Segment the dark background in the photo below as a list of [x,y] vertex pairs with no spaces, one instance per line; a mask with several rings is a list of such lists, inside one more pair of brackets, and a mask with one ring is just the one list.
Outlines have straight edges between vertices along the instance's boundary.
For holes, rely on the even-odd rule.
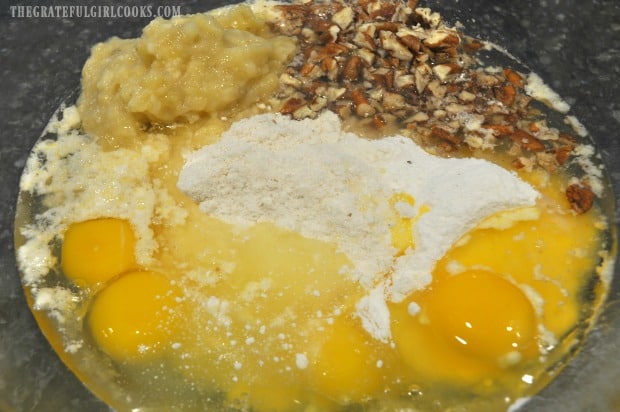
[[[26,305],[15,266],[13,242],[13,222],[19,177],[30,148],[54,111],[79,85],[80,71],[92,45],[111,36],[136,37],[149,19],[139,18],[17,18],[11,16],[10,5],[28,5],[112,4],[180,6],[183,14],[202,11],[226,3],[222,1],[115,2],[109,1],[2,1],[0,5],[0,385],[0,412],[21,411],[104,411],[109,410],[87,391],[57,358],[39,331]],[[466,26],[466,33],[496,42],[537,73],[572,106],[572,112],[588,129],[600,148],[611,175],[616,195],[620,191],[620,0],[579,1],[567,0],[514,1],[506,0],[421,0],[421,5],[430,6],[443,14],[452,24],[458,20]],[[603,317],[603,322],[591,335],[583,351],[555,382],[523,410],[530,411],[620,411],[620,287],[616,281],[613,299]],[[616,209],[615,226],[620,215]]]

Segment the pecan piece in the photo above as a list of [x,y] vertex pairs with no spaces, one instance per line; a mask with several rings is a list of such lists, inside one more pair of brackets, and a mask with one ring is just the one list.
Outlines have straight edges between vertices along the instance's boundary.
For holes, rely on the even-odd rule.
[[302,99],[298,98],[289,98],[284,104],[280,111],[283,114],[291,114],[304,105],[305,103]]
[[486,129],[490,129],[492,130],[494,135],[501,136],[506,136],[510,135],[515,132],[513,126],[509,125],[499,124],[483,124],[482,127]]
[[343,30],[347,29],[353,21],[355,17],[355,13],[351,7],[345,7],[335,13],[332,17],[332,21],[336,24]]
[[460,139],[455,135],[448,131],[438,126],[434,126],[431,130],[431,137],[438,139],[442,141],[447,142],[454,145],[458,145],[460,143]]
[[511,84],[508,84],[495,90],[495,95],[497,99],[507,106],[511,106],[514,104],[516,93],[515,87]]
[[387,121],[382,114],[376,114],[373,118],[372,122],[373,126],[379,129],[387,125]]
[[564,165],[566,163],[570,156],[572,152],[574,147],[571,145],[566,145],[556,148],[555,152],[555,156],[557,161],[560,165]]
[[376,110],[372,107],[367,98],[361,90],[352,90],[351,93],[351,99],[355,106],[356,114],[361,117],[367,117],[371,116],[375,114]]
[[371,12],[369,16],[373,20],[377,19],[382,19],[388,21],[390,21],[396,10],[396,5],[393,3],[388,3],[381,5],[381,7]]
[[471,39],[467,39],[469,40],[465,42],[464,41],[463,48],[466,53],[472,54],[480,50],[483,46],[483,44],[479,41]]
[[406,104],[404,96],[398,93],[388,92],[383,93],[383,100],[382,102],[385,109],[390,111],[393,110],[397,110],[403,108]]
[[362,61],[361,57],[357,55],[352,55],[348,60],[343,70],[342,77],[343,75],[343,80],[353,82],[358,80],[360,76],[362,68]]
[[423,44],[432,50],[446,48],[459,45],[460,39],[456,33],[450,30],[438,29],[431,33],[431,35],[425,39],[424,38]]
[[399,36],[400,42],[404,45],[410,50],[415,53],[419,53],[422,47],[422,41],[416,36],[409,34],[405,34],[407,35]]
[[523,88],[524,84],[524,80],[523,79],[518,73],[511,69],[507,68],[506,67],[503,71],[503,72],[506,77],[507,81],[514,86],[518,88]]
[[409,49],[402,43],[400,42],[398,38],[393,32],[389,31],[382,30],[380,33],[380,40],[382,47],[386,50],[390,51],[393,56],[400,60],[406,61],[410,61],[413,59],[413,55]]
[[531,134],[519,129],[515,131],[509,135],[510,139],[516,143],[522,148],[529,151],[541,151],[545,149],[544,145],[541,141]]
[[341,44],[336,43],[328,43],[323,47],[319,51],[317,57],[318,59],[322,59],[326,57],[331,57],[342,54],[348,51],[347,47]]
[[566,196],[570,204],[572,209],[578,214],[582,214],[590,210],[593,205],[594,194],[588,184],[571,184],[566,190]]

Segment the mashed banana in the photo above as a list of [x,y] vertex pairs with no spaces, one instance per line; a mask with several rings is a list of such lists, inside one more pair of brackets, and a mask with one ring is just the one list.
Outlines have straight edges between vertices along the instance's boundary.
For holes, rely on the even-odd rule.
[[248,6],[242,5],[218,14],[199,14],[174,18],[170,20],[156,19],[144,29],[142,37],[135,39],[114,38],[93,48],[92,53],[83,70],[82,91],[78,106],[85,129],[116,146],[125,139],[133,139],[140,131],[156,127],[164,127],[173,123],[191,123],[224,110],[257,102],[277,89],[279,74],[296,49],[294,40],[288,37],[272,35],[264,21],[257,17]]

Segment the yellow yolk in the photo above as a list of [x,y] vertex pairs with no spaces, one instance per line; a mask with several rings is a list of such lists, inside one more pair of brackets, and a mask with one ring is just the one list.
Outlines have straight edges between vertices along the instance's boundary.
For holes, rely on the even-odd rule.
[[88,326],[95,341],[104,352],[117,361],[132,361],[157,357],[171,346],[173,335],[182,318],[178,312],[181,293],[175,285],[165,276],[159,273],[150,271],[136,271],[125,274],[107,286],[96,295],[91,305],[88,317]]
[[381,370],[377,364],[378,359],[373,354],[372,346],[369,342],[369,336],[355,324],[351,324],[340,318],[335,321],[332,328],[328,329],[326,337],[315,359],[309,368],[309,377],[310,385],[320,394],[330,399],[343,404],[358,402],[368,399],[377,394],[382,388],[382,377]]
[[[415,299],[395,306],[392,311],[393,315],[392,332],[399,354],[415,376],[424,380],[434,380],[462,385],[473,385],[502,376],[505,370],[525,359],[531,358],[537,354],[537,323],[535,311],[527,297],[517,286],[497,275],[489,272],[473,270],[441,278],[434,282],[431,288],[416,295]],[[411,310],[412,306],[420,309],[417,313]]]
[[134,255],[135,239],[131,226],[127,221],[113,218],[101,218],[72,224],[65,233],[61,254],[61,264],[64,274],[79,285],[91,286],[108,280],[130,269],[135,267]]
[[459,350],[476,357],[493,362],[513,352],[521,352],[533,345],[536,332],[536,318],[534,310],[526,295],[516,286],[499,276],[485,271],[469,271],[450,276],[437,282],[423,299],[421,304],[429,320],[430,327]]
[[[415,245],[413,237],[412,224],[413,226],[413,219],[409,217],[401,217],[391,226],[391,234],[392,244],[397,250],[397,255],[403,255],[408,248],[413,249]],[[410,207],[413,207],[415,202],[412,196],[405,193],[400,193],[393,196],[390,200],[390,204],[394,210],[399,202]]]
[[499,367],[488,362],[484,362],[461,351],[451,342],[438,335],[425,317],[419,314],[412,317],[408,310],[409,301],[403,304],[395,305],[391,308],[392,322],[391,330],[394,342],[400,358],[408,374],[414,382],[453,384],[460,385],[472,385],[486,378],[494,377],[500,372]]
[[[429,210],[427,206],[423,205],[419,210],[417,216],[401,216],[390,226],[392,244],[397,251],[396,256],[402,255],[409,249],[415,249],[415,241],[413,235],[413,225],[421,216]],[[399,209],[401,208],[412,209],[415,203],[414,197],[406,193],[398,193],[390,198],[390,206],[400,215]]]

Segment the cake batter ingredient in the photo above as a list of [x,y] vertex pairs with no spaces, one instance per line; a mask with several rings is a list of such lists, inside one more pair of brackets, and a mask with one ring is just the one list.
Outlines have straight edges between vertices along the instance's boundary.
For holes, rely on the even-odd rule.
[[172,340],[181,324],[183,314],[178,311],[183,294],[165,275],[151,271],[135,271],[124,274],[109,284],[94,297],[88,316],[88,324],[93,338],[103,351],[115,360],[133,362],[161,356],[162,352],[171,349]]
[[290,38],[272,35],[263,20],[254,15],[249,6],[241,5],[216,14],[200,14],[176,17],[169,20],[155,19],[143,31],[142,37],[135,39],[112,39],[94,47],[82,73],[82,92],[78,105],[84,128],[115,145],[124,139],[135,139],[135,134],[145,129],[160,128],[176,122],[191,123],[235,106],[246,106],[268,96],[277,88],[279,73],[295,51],[295,43]]
[[132,228],[127,221],[113,218],[104,218],[75,223],[71,225],[65,234],[61,252],[61,267],[64,274],[76,283],[85,287],[108,281],[113,277],[128,270],[136,265],[134,256],[135,246],[135,239]]

